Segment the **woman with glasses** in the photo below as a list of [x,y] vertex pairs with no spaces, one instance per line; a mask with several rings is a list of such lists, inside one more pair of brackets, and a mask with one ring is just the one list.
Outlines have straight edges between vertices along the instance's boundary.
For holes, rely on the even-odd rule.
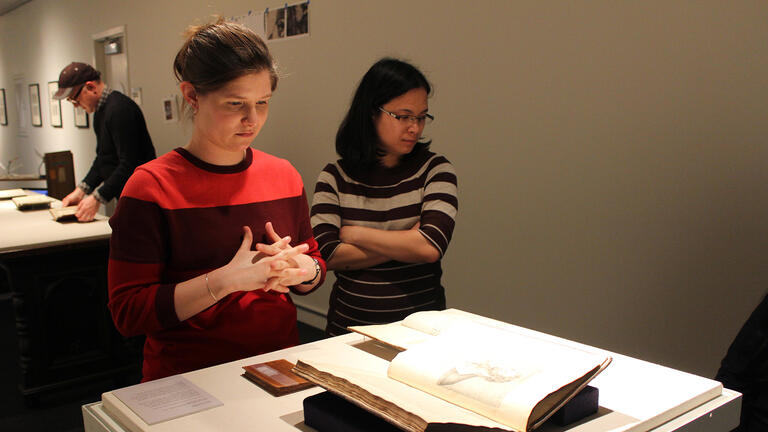
[[346,332],[346,326],[394,322],[416,311],[445,309],[445,293],[440,281],[442,273],[440,262],[450,242],[458,207],[456,174],[450,161],[428,150],[431,142],[422,136],[425,127],[434,117],[428,113],[428,97],[432,89],[424,75],[412,65],[396,59],[386,58],[375,63],[362,78],[336,137],[336,150],[341,159],[326,166],[320,174],[315,188],[311,221],[321,254],[337,277],[331,293],[326,332],[334,336]]
[[192,114],[193,130],[189,143],[137,168],[126,185],[114,216],[110,220],[112,231],[109,270],[109,305],[116,327],[126,336],[145,334],[143,380],[151,380],[284,348],[298,343],[296,309],[288,293],[307,294],[323,281],[323,264],[309,224],[309,211],[301,177],[289,162],[249,147],[266,121],[270,102],[278,80],[272,57],[263,41],[253,31],[238,25],[220,22],[193,28],[174,60],[174,70],[184,99]]

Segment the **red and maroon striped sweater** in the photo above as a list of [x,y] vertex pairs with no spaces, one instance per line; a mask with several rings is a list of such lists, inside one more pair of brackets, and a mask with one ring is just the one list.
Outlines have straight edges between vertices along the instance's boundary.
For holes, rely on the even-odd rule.
[[180,148],[137,168],[126,185],[110,223],[113,229],[109,265],[109,307],[118,331],[127,336],[145,334],[143,380],[147,381],[283,348],[297,344],[296,311],[289,295],[263,291],[239,292],[228,295],[209,308],[182,322],[177,319],[173,300],[176,284],[223,266],[231,260],[242,241],[243,226],[248,225],[254,234],[254,242],[268,242],[264,226],[267,221],[272,222],[278,234],[291,236],[293,245],[307,243],[311,249],[306,253],[320,260],[324,278],[325,267],[312,234],[306,197],[300,175],[287,161],[249,148],[243,161],[235,166],[217,166],[206,163]]

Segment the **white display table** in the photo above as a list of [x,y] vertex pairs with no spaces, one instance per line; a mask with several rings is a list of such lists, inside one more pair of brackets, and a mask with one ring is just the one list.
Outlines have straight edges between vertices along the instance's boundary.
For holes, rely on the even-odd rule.
[[[742,395],[721,387],[718,382],[617,354],[612,354],[614,362],[591,385],[600,388],[600,409],[597,414],[567,428],[560,428],[546,424],[536,431],[673,431],[728,431],[738,425]],[[323,389],[315,388],[280,397],[274,397],[241,376],[242,366],[282,358],[295,362],[306,350],[329,350],[348,349],[340,345],[371,345],[362,335],[349,334],[183,374],[186,378],[223,402],[223,406],[149,426],[118,400],[115,412],[109,412],[100,401],[82,407],[86,432],[150,432],[248,430],[271,431],[313,431],[303,421],[302,400]],[[522,330],[558,340],[564,340],[517,327]],[[564,341],[575,346],[586,347],[573,342]]]
[[[111,231],[106,217],[97,214],[95,221],[87,223],[60,223],[53,220],[48,210],[19,211],[11,200],[0,200],[0,255],[6,255],[26,251],[34,251],[53,246],[62,245],[72,245],[95,240],[108,241]],[[60,205],[60,201],[56,201],[54,205]]]

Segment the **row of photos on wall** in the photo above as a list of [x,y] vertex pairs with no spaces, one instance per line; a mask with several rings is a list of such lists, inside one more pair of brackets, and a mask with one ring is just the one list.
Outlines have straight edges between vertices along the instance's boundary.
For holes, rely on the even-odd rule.
[[[43,127],[39,85],[36,83],[28,85],[28,91],[31,125],[37,127]],[[58,89],[58,81],[52,81],[48,83],[48,96],[50,115],[50,122],[52,127],[59,128],[63,127],[61,112],[61,100],[56,100],[52,97]],[[87,112],[81,108],[73,106],[74,110],[74,123],[77,128],[89,128],[88,116]],[[6,100],[6,90],[0,87],[0,125],[4,126],[8,126],[8,114]]]
[[[267,41],[305,36],[309,35],[309,1],[290,5],[286,4],[276,9],[268,8],[262,13],[255,13],[251,11],[244,15],[228,17],[228,21],[240,24],[254,31],[263,39]],[[163,119],[166,124],[179,121],[177,95],[172,95],[162,99],[162,105]],[[131,94],[134,100],[140,99],[140,95]],[[138,93],[140,89],[136,88],[131,90]]]
[[284,6],[276,8],[268,8],[261,12],[248,11],[248,13],[244,15],[229,17],[229,20],[248,27],[264,39],[268,41],[305,36],[309,35],[309,9],[310,1],[288,5],[287,2]]
[[[255,13],[251,11],[244,15],[227,17],[229,21],[240,24],[252,30],[267,41],[305,36],[309,35],[309,1],[290,5],[286,4],[282,7],[274,9],[268,8],[262,13]],[[162,106],[163,118],[165,123],[177,122],[179,118],[176,94],[162,99]],[[140,100],[140,89],[136,88],[132,90],[132,98]]]

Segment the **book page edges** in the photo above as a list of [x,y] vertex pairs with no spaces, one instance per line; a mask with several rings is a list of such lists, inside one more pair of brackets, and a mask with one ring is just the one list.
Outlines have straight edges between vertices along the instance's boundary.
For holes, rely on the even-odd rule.
[[378,416],[402,429],[411,432],[422,432],[428,424],[422,418],[384,399],[369,392],[361,387],[341,378],[326,372],[321,371],[306,363],[298,360],[293,372],[306,379],[319,385],[329,391]]

